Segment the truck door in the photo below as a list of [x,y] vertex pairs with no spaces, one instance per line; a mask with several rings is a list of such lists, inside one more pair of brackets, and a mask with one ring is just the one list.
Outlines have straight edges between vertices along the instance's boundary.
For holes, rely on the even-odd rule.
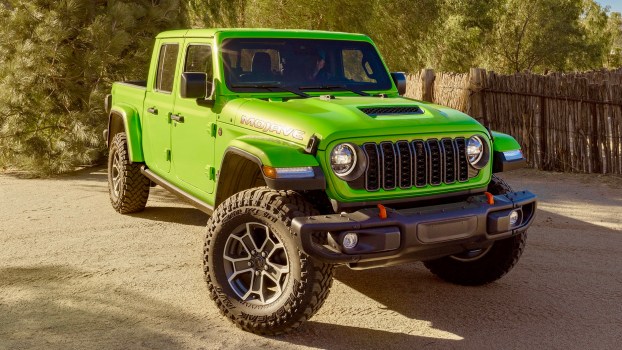
[[170,172],[171,162],[171,123],[170,116],[173,111],[176,96],[172,92],[177,77],[176,70],[178,58],[180,53],[181,39],[168,39],[164,41],[157,41],[148,81],[143,110],[143,132],[145,161],[151,169],[161,174]]
[[[177,117],[172,122],[172,156],[174,173],[179,180],[192,187],[191,191],[199,198],[207,198],[206,194],[212,193],[214,189],[215,168],[214,161],[214,147],[216,128],[216,116],[211,107],[192,98],[183,98],[177,95],[174,113]],[[213,50],[210,39],[187,39],[185,43],[182,65],[184,72],[203,72],[207,74],[208,81],[213,81]]]

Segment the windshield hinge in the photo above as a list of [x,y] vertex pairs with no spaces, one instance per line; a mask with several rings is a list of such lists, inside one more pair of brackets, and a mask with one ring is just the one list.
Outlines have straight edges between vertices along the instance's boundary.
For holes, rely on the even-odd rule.
[[310,138],[308,142],[307,146],[304,151],[306,152],[304,153],[310,154],[314,156],[318,153],[317,152],[319,145],[320,140],[314,133]]

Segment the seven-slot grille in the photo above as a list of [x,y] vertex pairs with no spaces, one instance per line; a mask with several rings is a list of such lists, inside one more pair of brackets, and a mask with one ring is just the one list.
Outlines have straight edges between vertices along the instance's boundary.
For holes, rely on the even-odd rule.
[[368,166],[365,173],[365,188],[369,191],[375,191],[380,189],[389,190],[397,188],[407,189],[413,187],[423,187],[429,185],[437,186],[443,183],[448,184],[468,181],[469,175],[468,164],[466,154],[466,138],[458,138],[452,139],[446,138],[439,140],[435,139],[423,140],[371,143],[365,143],[362,147],[368,158]]

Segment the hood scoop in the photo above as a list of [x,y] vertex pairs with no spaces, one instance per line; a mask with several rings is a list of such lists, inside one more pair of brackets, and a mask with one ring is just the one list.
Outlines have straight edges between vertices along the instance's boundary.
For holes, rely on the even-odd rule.
[[407,115],[422,114],[425,112],[418,106],[415,105],[411,106],[394,106],[372,107],[360,107],[359,109],[364,113],[371,117],[393,115]]

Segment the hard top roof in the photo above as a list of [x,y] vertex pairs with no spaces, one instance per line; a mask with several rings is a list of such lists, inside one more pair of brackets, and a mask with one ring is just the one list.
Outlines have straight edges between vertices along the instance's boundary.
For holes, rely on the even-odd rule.
[[156,38],[183,38],[212,37],[218,34],[223,34],[227,37],[261,38],[289,38],[287,37],[296,38],[319,39],[357,40],[368,39],[366,35],[361,34],[338,32],[312,30],[290,29],[249,28],[207,28],[205,29],[188,29],[167,31],[159,34]]

